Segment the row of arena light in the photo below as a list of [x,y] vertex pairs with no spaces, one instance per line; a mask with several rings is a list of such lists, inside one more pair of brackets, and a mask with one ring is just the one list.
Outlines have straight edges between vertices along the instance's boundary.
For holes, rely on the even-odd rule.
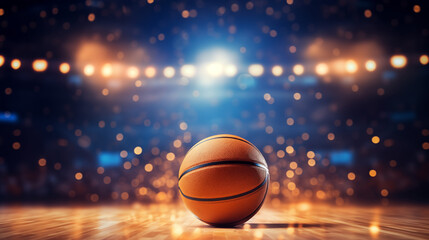
[[[331,72],[353,74],[357,72],[359,68],[358,63],[352,59],[344,60],[333,61],[328,64],[324,62],[318,63],[314,66],[314,71],[317,75],[322,76],[329,74]],[[212,62],[201,66],[204,73],[213,78],[224,76],[231,77],[235,76],[238,72],[237,66],[233,64],[224,64],[220,62]],[[128,77],[133,79],[138,78],[142,74],[148,78],[154,78],[157,74],[157,68],[153,66],[148,66],[142,70],[136,66],[130,66],[125,68],[125,72]],[[100,74],[106,78],[111,77],[121,68],[114,64],[106,63],[100,67]],[[406,56],[402,55],[395,55],[390,58],[390,65],[394,68],[400,69],[405,67],[408,61]],[[180,74],[184,77],[192,78],[196,76],[197,70],[196,65],[186,64],[180,67]],[[250,64],[247,69],[249,74],[255,77],[263,76],[265,70],[261,64]],[[48,66],[48,62],[44,59],[37,59],[32,62],[32,67],[35,72],[43,72],[47,70]],[[96,67],[92,64],[87,64],[82,68],[84,76],[93,76],[96,72]],[[176,74],[176,69],[170,65],[162,69],[162,74],[167,78],[173,78]],[[376,70],[377,64],[375,60],[370,59],[365,61],[364,66],[368,72],[372,72]],[[296,75],[302,75],[307,71],[303,64],[295,64],[292,68],[292,72]],[[280,76],[284,74],[284,69],[281,65],[276,65],[271,68],[271,73],[275,76]],[[70,73],[71,67],[69,63],[64,62],[59,65],[59,71],[64,74]],[[11,59],[10,64],[12,69],[17,70],[21,68],[21,61],[18,59]],[[428,55],[421,55],[419,59],[420,64],[427,65],[429,61]],[[7,62],[4,56],[0,55],[0,68]]]

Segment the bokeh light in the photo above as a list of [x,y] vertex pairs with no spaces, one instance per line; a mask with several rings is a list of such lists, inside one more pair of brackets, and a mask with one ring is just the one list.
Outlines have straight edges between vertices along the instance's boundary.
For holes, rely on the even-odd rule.
[[351,60],[347,60],[345,63],[345,69],[347,73],[356,73],[358,70],[358,66],[356,62],[357,61]]
[[304,66],[300,64],[296,64],[298,65],[294,65],[293,70],[294,74],[300,76],[298,75],[302,75],[304,72]]
[[95,69],[94,65],[90,64],[89,64],[85,65],[85,66],[83,70],[83,73],[87,76],[91,76],[95,73]]
[[[421,55],[419,59],[420,63],[423,65],[427,65],[429,63],[429,59],[428,55]],[[1,60],[0,62],[0,67],[1,65]]]
[[66,74],[70,71],[70,66],[69,64],[64,62],[65,63],[62,63],[60,64],[59,69],[61,73]]
[[395,55],[390,58],[390,62],[392,66],[392,67],[397,68],[404,68],[406,66],[407,62],[407,58],[403,55]]
[[5,61],[5,59],[3,55],[0,55],[0,67],[2,67],[4,65]]
[[165,67],[163,71],[163,73],[166,78],[170,78],[174,77],[175,73],[175,69],[173,67],[169,66],[167,67]]
[[261,76],[264,72],[264,67],[260,64],[251,64],[248,68],[248,70],[249,74],[255,77],[257,77]]
[[12,69],[17,70],[21,67],[21,61],[18,59],[14,59],[11,61],[11,65]]
[[237,74],[238,70],[236,66],[233,64],[227,64],[225,67],[224,71],[226,76],[229,77],[233,77]]
[[155,67],[154,66],[150,66],[146,68],[144,72],[144,73],[147,78],[151,78],[155,77],[157,72]]
[[113,74],[113,68],[112,64],[108,63],[107,63],[103,65],[101,69],[101,73],[103,77],[111,77]]
[[366,60],[365,66],[366,70],[370,72],[371,72],[375,71],[377,66],[375,61],[373,60],[368,60],[367,62]]
[[32,64],[33,70],[37,72],[42,72],[46,70],[48,66],[48,62],[46,60],[42,59],[36,59],[38,60],[34,60]]
[[283,68],[279,65],[275,65],[277,66],[273,66],[272,69],[272,74],[275,76],[281,76],[283,73]]
[[329,73],[329,68],[327,64],[325,63],[320,63],[316,65],[315,70],[316,74],[323,76]]
[[205,74],[206,73],[209,77],[213,78],[217,78],[222,76],[224,71],[224,67],[222,63],[218,62],[211,62],[204,65]]
[[190,78],[193,78],[196,74],[196,68],[195,66],[190,64],[185,64],[187,65],[183,65],[180,70],[182,76]]
[[130,66],[129,68],[128,66],[127,72],[127,76],[130,78],[134,79],[138,77],[140,73],[139,69],[135,66]]

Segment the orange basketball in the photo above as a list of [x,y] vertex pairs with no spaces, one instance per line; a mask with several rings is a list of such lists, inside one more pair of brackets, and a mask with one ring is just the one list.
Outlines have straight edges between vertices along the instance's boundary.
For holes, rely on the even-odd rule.
[[180,193],[183,200],[188,209],[202,221],[214,226],[234,226],[245,222],[258,212],[264,201],[268,189],[269,179],[269,174],[266,162],[263,156],[257,148],[250,142],[237,136],[224,134],[212,136],[202,140],[196,144],[189,150],[180,167],[178,184]]

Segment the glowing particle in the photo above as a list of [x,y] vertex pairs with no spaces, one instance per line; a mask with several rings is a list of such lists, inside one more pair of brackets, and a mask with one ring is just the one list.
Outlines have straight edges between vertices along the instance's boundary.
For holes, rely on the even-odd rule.
[[46,159],[42,158],[38,160],[38,162],[39,166],[43,167],[44,165],[45,167],[47,162]]
[[103,65],[101,69],[101,73],[103,77],[108,77],[112,76],[113,72],[113,68],[111,64],[107,63]]
[[59,69],[61,73],[66,74],[70,71],[70,66],[69,64],[64,62],[65,63],[62,63],[60,64]]
[[293,96],[293,98],[297,101],[301,99],[301,94],[299,93],[294,93]]
[[419,13],[421,11],[421,7],[419,5],[415,5],[413,6],[413,10],[415,13]]
[[373,136],[371,140],[374,144],[378,144],[380,142],[380,138],[377,136]]
[[377,174],[376,170],[372,169],[369,171],[369,175],[372,177],[375,177]]
[[167,152],[166,159],[169,161],[173,161],[175,158],[175,154],[171,152],[169,152],[168,154]]
[[392,67],[397,68],[402,68],[406,66],[407,62],[407,58],[403,55],[395,55],[391,57],[390,62],[392,66]]
[[178,139],[177,139],[173,142],[173,146],[176,148],[180,148],[182,145],[182,141]]
[[95,14],[94,13],[90,13],[88,16],[88,21],[93,22],[95,19]]
[[48,62],[46,60],[42,59],[38,59],[33,61],[33,70],[37,72],[41,72],[45,71],[48,67]]
[[358,68],[358,67],[357,63],[353,60],[347,60],[345,63],[345,69],[347,73],[353,73],[357,72]]
[[307,157],[310,158],[314,158],[315,157],[315,153],[312,151],[308,151],[307,153]]
[[237,67],[233,64],[228,64],[227,66],[226,64],[224,71],[226,76],[231,77],[235,76],[236,75],[238,70],[237,71]]
[[186,122],[181,122],[179,125],[180,129],[184,131],[188,128],[188,126]]
[[188,10],[183,10],[181,14],[184,19],[185,17],[185,19],[189,17],[189,15],[190,15]]
[[283,73],[283,68],[281,66],[277,65],[275,66],[273,66],[272,69],[272,74],[275,76],[281,76]]
[[99,174],[103,174],[105,170],[103,167],[98,167],[97,170],[98,175]]
[[262,65],[258,64],[253,64],[248,67],[248,71],[250,75],[257,77],[261,76],[264,72],[264,67]]
[[372,14],[371,10],[367,9],[364,11],[364,15],[366,18],[370,18],[372,15]]
[[83,71],[86,76],[91,76],[93,75],[95,71],[95,67],[91,64],[87,64],[84,68]]
[[293,147],[291,146],[287,146],[285,149],[286,151],[289,155],[293,153],[295,151]]
[[376,70],[376,62],[373,60],[368,60],[367,62],[366,60],[365,66],[366,70],[370,72],[372,72]]
[[126,158],[128,156],[128,152],[126,150],[122,150],[120,153],[120,155],[122,158]]
[[142,152],[142,148],[139,146],[138,146],[134,148],[134,152],[136,155],[140,155]]
[[5,61],[5,59],[3,55],[0,55],[0,67],[4,65]]
[[109,95],[109,90],[107,88],[103,88],[105,89],[102,89],[102,95],[105,96]]
[[147,164],[146,164],[144,168],[146,172],[151,172],[153,169],[153,165],[149,163]]
[[316,65],[315,70],[315,71],[317,74],[322,76],[328,74],[329,72],[329,68],[327,64],[325,63],[320,63]]
[[21,148],[21,144],[19,142],[15,142],[12,144],[12,148],[15,150],[19,150]]
[[118,133],[116,136],[116,140],[118,141],[122,141],[124,137],[122,133]]
[[156,68],[152,66],[150,66],[146,68],[144,72],[146,77],[148,78],[152,78],[156,76]]
[[[429,59],[428,55],[421,55],[419,59],[420,63],[423,65],[427,65],[429,61]],[[2,65],[1,63],[1,59],[0,62],[0,66]]]
[[294,66],[293,69],[294,74],[298,76],[303,74],[304,72],[304,66],[300,64],[298,64]]
[[75,175],[75,179],[77,180],[81,180],[83,178],[83,174],[81,172],[77,172]]
[[183,65],[180,70],[182,76],[191,78],[195,76],[196,72],[196,67],[194,65],[186,64],[188,65]]
[[21,66],[21,61],[18,59],[14,59],[11,61],[11,65],[12,69],[16,70],[20,68]]
[[165,68],[164,67],[163,73],[166,78],[170,78],[174,77],[175,73],[175,69],[173,67],[169,66]]
[[134,79],[138,77],[140,73],[139,69],[135,66],[132,66],[128,68],[126,73],[128,77]]

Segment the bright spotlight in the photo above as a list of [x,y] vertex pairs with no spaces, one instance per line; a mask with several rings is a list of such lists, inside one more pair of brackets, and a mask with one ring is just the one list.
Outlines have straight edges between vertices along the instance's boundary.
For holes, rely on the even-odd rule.
[[93,75],[95,71],[95,67],[91,64],[86,64],[83,70],[83,71],[86,76],[91,76]]
[[224,67],[222,63],[218,62],[213,62],[206,64],[204,67],[205,71],[210,77],[217,78],[222,76],[223,75]]
[[283,73],[283,68],[281,66],[277,65],[275,66],[273,66],[272,69],[272,73],[274,76],[278,76],[277,77],[282,75]]
[[127,71],[127,76],[130,78],[134,79],[138,77],[140,73],[139,69],[135,66],[132,66],[128,68]]
[[236,61],[237,57],[230,51],[223,49],[217,48],[206,50],[198,54],[196,61],[201,63],[198,67],[198,74],[197,79],[199,84],[203,85],[210,86],[214,84],[218,85],[224,83],[228,77],[236,76],[237,72]]
[[345,69],[347,73],[356,73],[358,69],[358,65],[357,65],[356,61],[352,60],[347,60],[345,64]]
[[155,77],[156,73],[156,68],[152,66],[150,66],[145,69],[145,74],[147,78],[151,78]]
[[258,64],[253,64],[248,67],[248,71],[250,75],[257,77],[261,76],[264,72],[264,67],[262,65]]
[[111,64],[109,63],[107,63],[103,65],[101,71],[102,76],[104,77],[108,77],[112,76],[113,72],[113,68]]
[[406,66],[407,62],[407,58],[403,55],[395,55],[391,57],[390,61],[391,65],[395,68],[402,68]]
[[370,72],[372,72],[376,70],[376,62],[373,60],[368,60],[367,62],[366,60],[365,66],[366,70]]
[[194,65],[186,64],[188,65],[183,65],[180,70],[182,76],[190,78],[194,77],[196,73],[196,67]]
[[48,66],[48,62],[46,60],[42,59],[36,59],[38,60],[34,60],[32,66],[34,71],[38,72],[42,72],[46,70]]
[[166,78],[170,78],[174,77],[175,73],[175,69],[173,67],[169,66],[167,67],[165,67],[163,71],[163,73]]
[[316,65],[315,70],[315,71],[317,74],[322,76],[328,74],[329,70],[329,68],[327,64],[325,63],[320,63]]
[[236,75],[238,71],[236,66],[233,64],[228,64],[227,66],[226,64],[224,71],[226,76],[231,77],[235,76]]

